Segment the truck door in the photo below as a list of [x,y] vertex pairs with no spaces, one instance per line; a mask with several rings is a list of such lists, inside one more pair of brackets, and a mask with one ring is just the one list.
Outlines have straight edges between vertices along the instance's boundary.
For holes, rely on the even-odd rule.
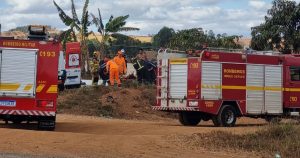
[[71,42],[73,43],[67,43],[66,46],[66,64],[65,68],[66,68],[67,75],[65,83],[65,86],[73,86],[80,87],[81,80],[81,76],[80,59],[81,61],[80,54],[80,43],[76,42]]
[[289,107],[299,107],[300,103],[300,66],[290,66],[288,70],[289,72],[289,76],[287,80],[288,81],[286,87],[285,91],[286,91],[287,95],[286,99],[288,99],[289,105]]

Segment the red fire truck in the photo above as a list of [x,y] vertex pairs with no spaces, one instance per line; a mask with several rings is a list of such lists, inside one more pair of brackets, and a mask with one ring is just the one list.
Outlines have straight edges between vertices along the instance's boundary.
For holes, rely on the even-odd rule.
[[0,118],[7,122],[11,121],[14,123],[20,123],[24,121],[38,121],[38,127],[41,129],[47,129],[52,130],[55,128],[56,108],[57,103],[58,65],[58,59],[60,48],[60,43],[55,41],[37,40],[31,39],[33,40],[12,40],[0,39]]
[[158,59],[159,64],[158,68],[157,85],[157,105],[152,107],[155,110],[179,112],[179,121],[184,125],[191,126],[195,126],[202,120],[206,121],[212,120],[215,126],[223,126],[230,127],[235,125],[237,117],[243,116],[257,118],[263,118],[269,121],[278,121],[283,117],[295,117],[299,116],[300,106],[300,55],[283,55],[270,53],[258,52],[245,53],[229,52],[222,50],[208,50],[194,51],[191,57],[182,54],[170,53],[167,50],[159,52]]
[[65,67],[66,71],[66,77],[65,86],[69,88],[72,87],[74,87],[79,88],[81,85],[81,73],[80,60],[81,54],[80,43],[78,42],[71,42],[66,44],[66,56],[65,54],[66,63]]

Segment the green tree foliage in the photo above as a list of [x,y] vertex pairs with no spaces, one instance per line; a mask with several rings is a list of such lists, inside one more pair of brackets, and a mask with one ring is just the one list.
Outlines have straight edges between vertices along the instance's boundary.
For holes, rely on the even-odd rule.
[[69,29],[63,32],[61,36],[61,38],[63,42],[64,43],[70,40],[73,41],[77,41],[76,31],[79,32],[81,45],[82,55],[82,70],[84,70],[85,62],[89,63],[88,62],[89,58],[88,51],[86,43],[88,35],[89,35],[88,28],[91,24],[89,20],[88,8],[89,0],[86,0],[83,7],[82,12],[82,16],[80,20],[79,19],[76,10],[74,2],[74,0],[71,0],[71,10],[72,16],[67,15],[63,9],[54,1],[53,2],[58,11],[59,16],[62,21],[65,25],[69,27]]
[[192,28],[194,29],[181,30],[176,33],[171,39],[170,44],[169,42],[169,47],[173,49],[183,50],[192,49],[200,49],[202,48],[202,44],[206,43],[206,40],[204,32],[202,28]]
[[236,49],[242,48],[242,46],[238,44],[237,43],[237,42],[241,36],[234,35],[230,36],[226,34],[219,34],[215,36],[214,32],[211,30],[207,31],[203,31],[203,29],[201,28],[191,28],[193,29],[181,30],[175,33],[168,44],[168,46],[172,49],[182,50],[195,49],[201,49],[205,46],[212,47],[231,48]]
[[119,50],[121,49],[125,49],[126,53],[126,55],[130,58],[135,57],[140,48],[151,48],[151,43],[144,43],[139,40],[133,38],[125,35],[119,34],[114,34],[112,35],[113,39],[111,43],[111,47],[110,50],[112,53],[113,54]]
[[175,33],[174,29],[166,27],[163,27],[153,38],[152,40],[153,46],[160,47],[167,47],[167,46],[169,43],[171,39],[175,34]]
[[233,35],[229,36],[225,33],[223,34],[219,34],[211,40],[209,37],[209,43],[208,41],[209,46],[214,47],[230,48],[235,49],[241,49],[242,47],[241,45],[237,44],[237,43],[242,36]]
[[300,3],[297,4],[295,1],[279,0],[274,0],[272,8],[268,10],[267,15],[265,18],[265,22],[258,26],[251,28],[252,32],[251,33],[252,37],[251,48],[258,50],[265,50],[276,49],[284,53],[289,53],[294,50],[300,53]]
[[[98,9],[98,17],[97,17],[93,14],[91,14],[93,21],[92,19],[93,25],[94,23],[97,28],[97,30],[102,36],[102,40],[98,42],[100,42],[102,46],[101,47],[101,51],[104,52],[105,52],[105,46],[103,45],[110,45],[112,41],[111,37],[114,35],[121,33],[119,32],[130,31],[135,31],[139,30],[139,28],[131,27],[126,27],[126,21],[129,17],[129,15],[114,17],[112,14],[111,16],[106,24],[103,23],[103,21],[101,13],[99,7]],[[119,37],[124,37],[122,36],[121,36]]]
[[90,58],[92,55],[93,57],[93,52],[100,50],[100,46],[99,42],[95,39],[90,39],[88,40],[87,41],[87,45]]

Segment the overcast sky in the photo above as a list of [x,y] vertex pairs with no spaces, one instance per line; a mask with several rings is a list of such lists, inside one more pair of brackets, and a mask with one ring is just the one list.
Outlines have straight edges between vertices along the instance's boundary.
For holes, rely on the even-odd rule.
[[[155,34],[164,26],[172,27],[176,30],[192,28],[197,27],[201,27],[206,30],[212,30],[216,33],[226,33],[246,36],[250,36],[250,27],[258,25],[264,20],[268,7],[270,9],[272,0],[90,0],[89,11],[96,14],[97,12],[97,8],[100,8],[103,15],[104,21],[107,21],[111,14],[115,16],[130,14],[130,18],[128,19],[127,26],[134,26],[139,28],[142,30],[131,32],[128,34],[137,35],[142,35]],[[4,31],[13,28],[30,24],[37,24],[50,25],[60,29],[66,29],[66,28],[59,18],[56,9],[53,4],[52,0],[0,0],[0,22]],[[55,0],[59,5],[69,13],[70,11],[70,0]],[[79,14],[85,0],[75,0],[75,4]],[[300,0],[295,1],[300,2]]]

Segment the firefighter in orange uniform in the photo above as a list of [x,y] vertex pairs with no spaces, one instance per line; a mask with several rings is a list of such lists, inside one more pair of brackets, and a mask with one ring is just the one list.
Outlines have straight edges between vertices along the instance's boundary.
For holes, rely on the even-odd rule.
[[120,51],[118,51],[118,55],[115,57],[114,58],[114,62],[118,65],[119,71],[119,75],[121,76],[126,74],[127,69],[126,68],[126,64],[124,56],[123,58],[123,53]]
[[110,83],[113,87],[116,79],[118,86],[119,87],[121,86],[121,82],[119,78],[119,68],[115,61],[113,60],[109,60],[106,65],[107,72],[109,72],[109,75]]

